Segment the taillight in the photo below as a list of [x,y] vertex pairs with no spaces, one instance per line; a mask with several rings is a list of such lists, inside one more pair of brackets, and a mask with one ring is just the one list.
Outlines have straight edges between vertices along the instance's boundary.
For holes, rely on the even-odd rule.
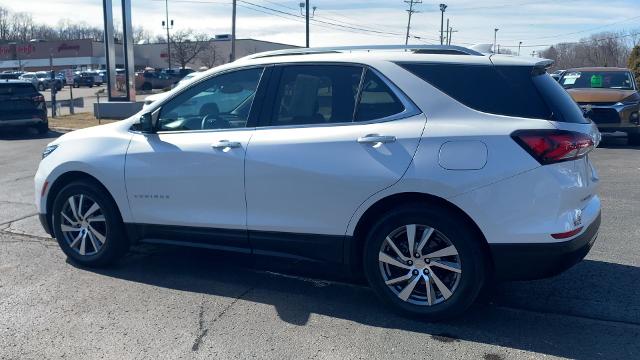
[[33,97],[32,98],[33,102],[43,102],[45,101],[44,96],[40,95],[38,95]]
[[582,157],[594,148],[594,144],[593,140],[589,135],[577,132],[561,130],[523,130],[515,132],[511,135],[513,139],[543,165],[572,160]]

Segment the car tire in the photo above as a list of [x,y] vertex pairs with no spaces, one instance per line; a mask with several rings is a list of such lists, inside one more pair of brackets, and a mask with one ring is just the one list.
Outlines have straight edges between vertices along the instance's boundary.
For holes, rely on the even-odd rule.
[[[446,208],[422,204],[405,206],[388,212],[373,226],[366,239],[363,259],[364,273],[371,287],[382,300],[394,310],[413,317],[417,316],[430,321],[442,320],[459,316],[471,306],[481,291],[487,274],[481,241],[472,227],[457,213]],[[409,254],[409,234],[414,234],[414,254]],[[423,234],[429,234],[428,239],[418,254]],[[401,252],[404,259],[397,256],[397,251]],[[392,260],[405,267],[397,267]],[[446,255],[455,252],[457,255]]]
[[77,83],[73,83],[73,87],[75,88],[79,88],[81,86]]
[[628,134],[627,137],[628,145],[635,146],[639,146],[640,144],[640,134]]
[[98,184],[88,181],[78,181],[66,185],[56,196],[52,208],[53,231],[59,245],[68,258],[78,264],[89,267],[102,267],[113,263],[125,254],[129,247],[129,243],[124,230],[124,226],[116,205],[108,193]]
[[89,84],[88,87],[91,88],[94,86],[93,84]]
[[41,123],[36,126],[36,131],[37,129],[38,134],[42,135],[47,134],[49,130],[48,123]]
[[45,89],[45,88],[44,84],[40,83],[39,83],[37,87],[39,91],[44,91]]

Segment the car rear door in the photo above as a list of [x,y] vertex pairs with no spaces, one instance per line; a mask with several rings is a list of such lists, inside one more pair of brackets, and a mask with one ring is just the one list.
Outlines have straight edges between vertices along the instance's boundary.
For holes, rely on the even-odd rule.
[[369,197],[398,181],[409,166],[418,144],[426,121],[425,117],[405,95],[375,70],[358,65],[334,64],[297,64],[277,67],[267,92],[272,96],[264,101],[269,105],[261,114],[260,123],[249,144],[246,160],[246,181],[247,223],[251,244],[256,253],[286,253],[317,260],[342,261],[343,240],[349,220],[358,207]]

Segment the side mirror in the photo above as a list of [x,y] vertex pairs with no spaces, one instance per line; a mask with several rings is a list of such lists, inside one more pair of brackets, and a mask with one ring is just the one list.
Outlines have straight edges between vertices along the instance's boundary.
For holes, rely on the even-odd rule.
[[151,133],[155,132],[156,128],[157,116],[157,111],[153,113],[148,112],[141,115],[136,126],[136,130],[146,133]]

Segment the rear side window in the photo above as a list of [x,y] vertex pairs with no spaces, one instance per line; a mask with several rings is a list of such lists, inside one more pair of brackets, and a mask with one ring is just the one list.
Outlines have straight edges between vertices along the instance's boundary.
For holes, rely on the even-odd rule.
[[558,82],[545,73],[541,73],[532,77],[532,81],[538,90],[550,107],[554,115],[554,120],[569,123],[587,123],[589,122],[585,117],[582,111],[577,104]]
[[[518,66],[467,65],[459,64],[427,64],[408,63],[400,65],[406,69],[463,104],[478,111],[501,115],[571,122],[585,122],[584,118],[576,119],[571,108],[577,105],[568,106],[567,101],[573,102],[569,95],[548,75],[534,72],[532,67]],[[563,111],[568,111],[567,115],[563,117]]]
[[370,70],[366,70],[365,76],[363,80],[361,93],[356,113],[355,121],[366,121],[380,119],[397,114],[404,111],[404,106],[393,92],[382,79],[376,76],[374,72]]
[[32,84],[28,83],[0,83],[0,95],[21,96],[29,95],[33,95],[37,93],[36,89]]
[[314,65],[296,65],[283,68],[275,103],[272,125],[297,125],[352,122],[355,104],[363,69],[358,66]]

